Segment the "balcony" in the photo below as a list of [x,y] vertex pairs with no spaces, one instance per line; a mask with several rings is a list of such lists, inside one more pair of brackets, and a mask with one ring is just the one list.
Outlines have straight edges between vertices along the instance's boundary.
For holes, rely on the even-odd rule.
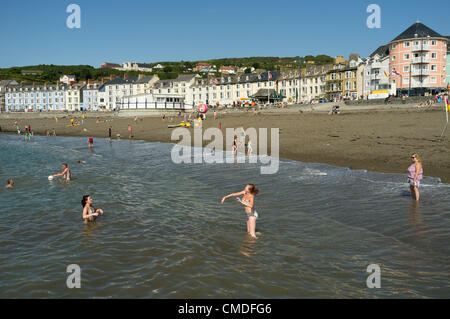
[[414,64],[426,63],[430,63],[430,58],[428,57],[413,57],[412,62]]
[[411,74],[413,76],[426,76],[430,75],[430,71],[427,69],[421,69],[423,70],[417,69],[412,69]]
[[379,69],[383,67],[383,64],[379,62],[373,62],[372,65],[372,69]]
[[429,51],[430,49],[430,45],[428,44],[420,44],[416,45],[412,45],[411,48],[412,51]]
[[422,82],[415,80],[411,81],[411,88],[418,88],[429,87],[429,83],[428,79],[424,79]]

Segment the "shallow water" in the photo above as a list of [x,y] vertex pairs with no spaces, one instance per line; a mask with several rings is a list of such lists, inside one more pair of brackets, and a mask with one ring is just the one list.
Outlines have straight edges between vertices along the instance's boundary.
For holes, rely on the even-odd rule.
[[[283,160],[277,175],[260,175],[259,164],[173,164],[170,157],[172,145],[128,140],[114,141],[95,139],[95,153],[89,153],[86,139],[71,137],[34,137],[32,143],[26,144],[23,139],[13,135],[0,135],[0,181],[13,176],[17,182],[14,190],[0,189],[0,298],[7,298],[255,298],[292,298],[315,297],[325,298],[384,297],[450,297],[450,186],[427,176],[422,182],[420,205],[414,204],[410,197],[405,175],[374,173],[322,165]],[[240,191],[250,181],[261,189],[255,203],[260,217],[257,222],[258,240],[252,240],[245,232],[245,215],[241,206],[232,198],[220,206],[220,198],[230,192]],[[80,200],[85,193],[94,197],[94,206],[105,209],[105,215],[90,225],[82,224]],[[378,264],[381,268],[381,289],[368,289],[366,285],[368,264]],[[68,289],[66,268],[70,263],[81,266],[81,289]],[[69,183],[47,180],[47,176],[59,171],[62,162],[68,162],[75,180]],[[77,160],[84,160],[86,164],[76,164]]]

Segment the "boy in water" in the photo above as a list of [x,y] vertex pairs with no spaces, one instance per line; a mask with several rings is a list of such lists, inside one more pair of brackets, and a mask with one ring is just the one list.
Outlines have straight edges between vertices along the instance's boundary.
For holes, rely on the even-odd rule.
[[59,173],[53,175],[54,177],[61,176],[62,176],[64,180],[69,181],[71,180],[71,173],[69,168],[68,167],[67,163],[63,163],[62,166],[63,171]]

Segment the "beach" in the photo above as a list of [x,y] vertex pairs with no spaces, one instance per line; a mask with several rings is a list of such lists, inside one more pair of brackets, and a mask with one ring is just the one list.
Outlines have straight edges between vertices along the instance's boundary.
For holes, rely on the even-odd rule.
[[[415,152],[419,153],[423,159],[425,176],[438,177],[445,183],[450,183],[450,139],[448,130],[446,139],[440,139],[440,135],[445,124],[445,115],[441,106],[437,105],[432,109],[418,109],[411,105],[369,106],[348,107],[341,105],[341,115],[329,115],[325,106],[317,105],[312,113],[309,106],[270,110],[263,109],[259,114],[242,110],[235,111],[225,110],[218,111],[218,119],[214,121],[212,111],[208,112],[206,121],[203,122],[203,128],[218,127],[220,122],[225,133],[226,128],[280,128],[280,157],[303,162],[319,163],[380,172],[406,174],[406,169],[410,164],[410,155]],[[181,123],[185,114],[179,115],[168,112],[164,121],[160,115],[152,116],[138,114],[138,120],[134,122],[134,116],[125,117],[102,112],[88,113],[83,126],[69,127],[70,122],[69,115],[56,121],[52,115],[9,114],[0,116],[0,126],[3,132],[16,132],[14,121],[23,129],[25,125],[30,125],[34,134],[43,135],[54,128],[58,136],[74,136],[107,138],[108,128],[112,127],[113,138],[120,134],[122,139],[128,139],[127,125],[132,125],[133,139],[154,142],[175,143],[171,139],[172,130],[167,125]],[[81,121],[81,113],[74,113],[76,120]]]
[[[140,141],[96,139],[94,152],[89,151],[85,137],[54,137],[36,136],[27,144],[21,135],[0,134],[0,175],[5,182],[8,177],[15,177],[15,189],[0,189],[2,201],[0,228],[0,251],[5,261],[0,264],[1,298],[221,298],[225,299],[306,298],[445,298],[449,296],[448,275],[450,271],[450,238],[449,185],[427,176],[421,181],[421,202],[417,203],[411,199],[404,175],[380,173],[281,159],[277,174],[265,175],[260,173],[261,163],[218,163],[208,164],[174,163],[171,159],[172,144]],[[258,217],[255,240],[246,233],[246,215],[242,206],[232,198],[221,204],[221,197],[240,190],[249,182],[254,183],[260,191],[255,200]],[[81,199],[87,194],[91,195],[95,207],[105,211],[94,223],[83,223]],[[378,264],[382,270],[382,289],[367,289],[367,266]],[[81,289],[68,289],[66,283],[68,278],[67,267],[75,264],[81,268]],[[67,182],[57,178],[48,181],[47,176],[60,171],[63,160],[70,166],[72,180]]]

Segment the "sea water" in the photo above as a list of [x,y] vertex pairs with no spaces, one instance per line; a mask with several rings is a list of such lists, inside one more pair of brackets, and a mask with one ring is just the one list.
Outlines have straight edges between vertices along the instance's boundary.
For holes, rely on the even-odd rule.
[[[75,137],[35,137],[27,144],[21,136],[0,135],[0,181],[6,184],[8,178],[15,178],[14,190],[0,189],[0,298],[298,298],[421,297],[450,298],[450,187],[435,178],[425,177],[421,185],[421,200],[418,205],[411,199],[405,175],[379,173],[285,160],[281,160],[279,172],[273,175],[260,175],[260,164],[173,164],[170,154],[173,144],[149,143],[140,141],[95,139],[94,153],[88,150],[87,139]],[[242,190],[247,183],[254,183],[261,190],[256,199],[258,239],[253,239],[246,234],[246,218],[242,205],[230,198],[221,206],[220,201],[225,194]],[[91,195],[97,208],[101,208],[106,212],[95,223],[83,224],[81,200],[85,194]],[[77,264],[81,270],[81,288],[69,289],[66,284],[68,276],[67,265]],[[380,266],[381,288],[367,288],[367,267],[372,264]],[[68,163],[74,179],[70,182],[50,181],[46,177],[60,171],[62,162]]]

